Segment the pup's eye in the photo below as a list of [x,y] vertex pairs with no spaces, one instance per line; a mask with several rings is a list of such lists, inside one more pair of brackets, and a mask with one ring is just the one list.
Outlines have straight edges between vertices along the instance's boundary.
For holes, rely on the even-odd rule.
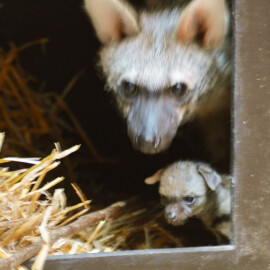
[[138,86],[134,84],[124,80],[124,82],[123,80],[118,88],[118,90],[123,97],[127,99],[129,99],[137,96],[139,89],[139,87]]
[[195,199],[195,198],[191,196],[188,196],[184,197],[184,199],[185,203],[190,204],[194,203]]
[[188,85],[182,82],[181,82],[179,83],[178,83],[171,87],[171,90],[173,94],[179,97],[183,96],[187,91],[188,87],[186,86]]

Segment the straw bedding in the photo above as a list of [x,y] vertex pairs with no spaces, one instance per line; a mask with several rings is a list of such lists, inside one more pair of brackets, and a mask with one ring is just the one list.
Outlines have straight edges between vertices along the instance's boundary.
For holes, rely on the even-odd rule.
[[[64,177],[52,178],[50,172],[60,165],[63,159],[79,149],[78,145],[62,151],[60,144],[55,144],[55,148],[46,158],[22,158],[22,156],[45,156],[41,146],[47,138],[59,137],[63,139],[63,133],[75,130],[85,143],[93,159],[97,162],[107,162],[104,158],[99,156],[93,145],[64,101],[64,97],[78,78],[78,75],[69,83],[62,96],[48,93],[41,95],[31,90],[30,85],[31,77],[25,73],[16,60],[18,54],[23,50],[37,44],[44,44],[47,40],[42,40],[25,45],[20,48],[12,47],[8,53],[0,52],[0,131],[5,132],[0,134],[0,196],[0,258],[0,269],[9,269],[16,266],[17,270],[26,268],[19,265],[32,256],[38,254],[32,269],[42,269],[47,255],[60,254],[73,254],[89,252],[110,252],[118,250],[175,247],[181,246],[181,242],[167,231],[162,225],[161,209],[157,206],[143,204],[141,198],[134,198],[126,202],[120,202],[100,211],[90,212],[90,202],[77,185],[72,186],[82,202],[73,206],[67,206],[67,195],[64,189],[57,188],[57,184],[63,181]],[[72,175],[72,167],[70,162],[65,162],[60,166],[65,166]]]

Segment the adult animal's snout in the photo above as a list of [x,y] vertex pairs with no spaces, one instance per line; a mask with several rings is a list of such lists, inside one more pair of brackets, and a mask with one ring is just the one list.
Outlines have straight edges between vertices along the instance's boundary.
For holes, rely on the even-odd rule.
[[160,137],[156,136],[157,135],[147,136],[143,134],[141,134],[136,136],[135,141],[136,144],[139,149],[157,149],[159,146],[161,141]]
[[180,119],[173,100],[162,96],[153,96],[151,97],[143,97],[139,98],[133,105],[129,113],[127,121],[128,127],[128,133],[135,148],[140,151],[147,154],[155,154],[167,149],[170,145],[177,131],[180,122],[181,116]]

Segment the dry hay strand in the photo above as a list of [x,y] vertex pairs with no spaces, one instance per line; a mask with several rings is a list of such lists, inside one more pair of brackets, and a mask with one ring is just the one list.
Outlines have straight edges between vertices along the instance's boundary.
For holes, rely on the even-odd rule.
[[[59,160],[78,150],[79,146],[74,146],[67,150],[61,151],[54,149],[48,157],[42,159],[36,158],[4,158],[0,159],[1,166],[13,161],[24,163],[33,164],[30,168],[10,171],[8,167],[0,167],[0,257],[6,258],[35,242],[42,236],[43,239],[47,239],[47,230],[54,228],[63,222],[67,223],[71,221],[70,213],[82,207],[85,208],[76,214],[76,218],[90,209],[89,205],[90,201],[85,199],[81,196],[83,200],[80,204],[70,207],[66,207],[66,196],[63,189],[56,189],[52,196],[49,190],[65,178],[59,177],[45,184],[41,185],[46,175],[60,164]],[[3,144],[4,134],[0,132],[0,150]]]
[[121,215],[110,220],[101,220],[96,227],[89,227],[72,236],[71,238],[61,238],[52,245],[52,254],[56,255],[65,254],[96,253],[103,252],[109,252],[125,250],[152,249],[164,248],[183,247],[181,241],[174,236],[162,226],[163,224],[162,212],[159,206],[154,206],[150,204],[146,205],[142,205],[142,198],[138,197],[125,202],[125,207],[121,211]]
[[[38,254],[37,258],[31,269],[43,269],[47,255],[109,252],[120,250],[160,248],[169,247],[181,247],[181,242],[160,226],[160,209],[151,205],[145,206],[141,198],[130,199],[126,202],[119,202],[99,211],[86,214],[90,209],[89,202],[78,186],[74,188],[82,202],[74,206],[66,207],[66,197],[63,189],[55,189],[53,196],[48,190],[64,179],[60,177],[42,185],[44,179],[48,173],[60,164],[60,160],[77,150],[80,146],[75,146],[62,152],[57,144],[55,148],[50,155],[42,159],[36,158],[0,158],[0,164],[5,165],[10,162],[18,162],[32,164],[31,168],[11,171],[6,167],[0,167],[0,257],[4,259],[0,261],[1,269],[27,269],[19,265],[28,259]],[[3,144],[4,134],[0,132],[0,150]]]
[[[4,154],[10,156],[43,156],[47,154],[46,152],[48,144],[48,140],[60,141],[62,146],[73,144],[69,139],[76,134],[79,136],[88,149],[93,162],[107,162],[111,163],[116,161],[104,158],[99,155],[93,144],[64,100],[66,96],[72,89],[82,74],[82,71],[78,72],[67,85],[62,94],[60,95],[48,92],[43,93],[30,89],[34,82],[33,78],[26,73],[19,64],[18,57],[19,53],[36,45],[40,45],[44,46],[48,41],[47,39],[41,39],[24,45],[18,48],[11,44],[11,50],[7,53],[0,49],[0,131],[5,131],[7,135],[6,146],[3,150]],[[71,176],[72,171],[70,168],[72,164],[65,164]]]
[[[31,77],[25,73],[16,60],[17,56],[20,52],[37,44],[45,44],[47,40],[41,40],[27,44],[19,49],[13,46],[7,54],[0,50],[0,130],[5,130],[8,136],[3,147],[4,134],[0,132],[0,150],[3,156],[11,156],[13,157],[0,159],[0,257],[4,259],[0,261],[0,269],[10,269],[14,267],[18,269],[26,269],[19,265],[28,259],[38,254],[37,259],[32,268],[42,270],[47,254],[73,254],[89,252],[109,252],[119,250],[177,247],[182,246],[181,242],[163,228],[160,216],[161,209],[148,205],[144,205],[140,198],[110,206],[106,209],[88,214],[90,201],[85,196],[78,186],[74,185],[75,190],[82,202],[74,206],[66,207],[66,196],[63,189],[56,189],[52,195],[48,190],[65,179],[59,176],[46,184],[42,183],[49,172],[58,167],[62,158],[77,150],[78,145],[62,152],[58,144],[48,156],[42,159],[36,158],[18,158],[22,156],[44,156],[44,152],[40,150],[40,144],[45,140],[56,138],[65,146],[65,136],[75,131],[79,134],[90,151],[94,162],[115,162],[101,157],[64,101],[65,97],[79,78],[80,72],[74,77],[60,96],[53,93],[38,93],[30,88]],[[12,170],[4,166],[11,162],[33,165],[28,169]],[[64,162],[68,171],[72,176],[72,164],[65,158]]]

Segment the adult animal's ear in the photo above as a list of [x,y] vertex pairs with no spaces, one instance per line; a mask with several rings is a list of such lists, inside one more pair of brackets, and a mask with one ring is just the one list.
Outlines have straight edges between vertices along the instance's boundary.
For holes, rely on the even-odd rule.
[[145,183],[149,185],[151,185],[156,183],[161,180],[160,179],[160,178],[162,174],[164,171],[164,169],[161,169],[159,170],[152,176],[145,179]]
[[128,36],[133,35],[137,33],[139,29],[137,19],[137,15],[134,9],[127,3],[123,1],[119,0],[84,0],[84,7],[92,22],[98,37],[101,42],[105,44],[109,42],[115,41],[119,41],[123,36]]
[[183,43],[192,43],[200,40],[202,46],[208,48],[213,49],[217,49],[223,42],[226,32],[226,28],[227,18],[229,17],[227,9],[225,4],[225,0],[194,0],[189,4],[187,5],[182,14],[177,27],[176,31],[176,35],[177,39]]
[[205,164],[199,164],[197,167],[197,169],[198,173],[202,176],[210,189],[214,191],[222,182],[222,180],[219,174],[218,174],[209,166]]

